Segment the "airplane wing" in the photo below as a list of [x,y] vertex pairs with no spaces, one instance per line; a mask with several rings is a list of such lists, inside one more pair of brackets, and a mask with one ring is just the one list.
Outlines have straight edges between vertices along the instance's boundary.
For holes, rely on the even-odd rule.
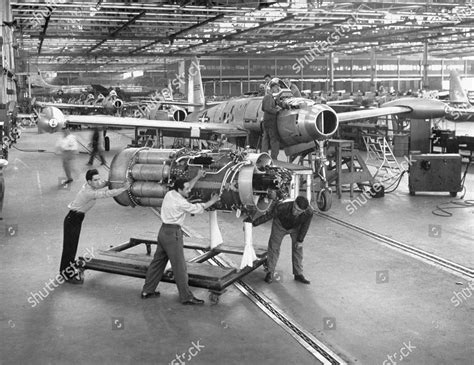
[[181,122],[165,120],[154,120],[126,117],[116,117],[101,115],[69,115],[64,117],[68,125],[85,125],[94,127],[113,128],[141,128],[160,129],[164,135],[171,136],[189,137],[198,138],[206,138],[213,135],[222,134],[228,137],[244,137],[248,135],[247,131],[235,125],[222,123],[186,122]]
[[61,109],[74,109],[74,108],[78,109],[82,109],[93,110],[101,109],[104,107],[101,105],[92,105],[76,104],[62,103],[42,102],[36,101],[35,104],[36,105],[40,106],[41,108],[50,107],[55,107]]
[[343,99],[339,100],[327,101],[326,104],[331,106],[332,105],[347,104],[352,103],[355,101],[352,99]]
[[[159,100],[153,101],[151,100],[147,103],[153,103],[165,105],[185,106],[204,107],[208,107],[220,104],[224,101],[210,101],[205,103],[205,105],[198,103],[192,103],[183,101],[169,100]],[[145,104],[148,102],[146,101],[145,101],[140,104]]]
[[409,114],[411,119],[416,119],[439,118],[444,117],[446,113],[447,104],[435,99],[405,98],[401,98],[383,104],[380,108],[366,109],[354,111],[339,113],[337,115],[340,123],[345,123],[357,120],[392,115],[398,115]]
[[396,107],[388,107],[368,109],[339,113],[337,115],[340,123],[345,123],[357,120],[377,117],[389,115],[393,115],[406,113],[411,111],[411,109],[406,107],[394,106]]

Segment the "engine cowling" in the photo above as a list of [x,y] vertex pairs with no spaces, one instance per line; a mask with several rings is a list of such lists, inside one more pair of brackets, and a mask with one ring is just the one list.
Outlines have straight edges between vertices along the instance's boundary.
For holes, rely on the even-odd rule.
[[225,151],[214,152],[208,151],[191,151],[167,149],[127,148],[116,155],[111,163],[109,179],[113,188],[119,188],[126,180],[131,182],[130,190],[114,198],[122,206],[149,206],[160,207],[164,197],[171,187],[174,180],[178,178],[192,179],[201,168],[207,173],[194,185],[192,200],[206,202],[214,192],[220,194],[220,200],[212,207],[219,210],[226,210],[259,211],[263,213],[268,210],[276,193],[279,198],[289,197],[292,177],[291,171],[284,168],[273,166],[271,157],[265,153],[259,154],[243,152]]
[[38,129],[38,133],[54,133],[59,131],[65,127],[66,121],[64,114],[56,107],[49,106],[44,108],[38,115],[37,125]]
[[316,140],[324,140],[329,138],[337,131],[339,124],[337,115],[333,109],[326,105],[322,104],[315,104],[311,106],[301,107],[298,109],[292,109],[281,111],[278,115],[278,128],[281,139],[285,145],[291,145],[310,142]]
[[183,121],[185,120],[188,113],[187,112],[185,109],[175,106],[173,106],[170,108],[170,112],[174,121]]

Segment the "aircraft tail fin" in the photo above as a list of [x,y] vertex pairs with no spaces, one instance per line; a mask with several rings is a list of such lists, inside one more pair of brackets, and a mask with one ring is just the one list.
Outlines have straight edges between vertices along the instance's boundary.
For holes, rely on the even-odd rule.
[[462,87],[461,81],[459,76],[457,72],[453,70],[450,73],[450,87],[449,94],[450,102],[453,103],[460,103],[467,104],[470,102],[469,101],[465,92]]
[[188,78],[188,103],[193,104],[199,104],[203,107],[190,107],[191,111],[196,111],[204,108],[205,103],[204,94],[201,75],[199,61],[197,57],[194,57],[192,61],[189,69]]

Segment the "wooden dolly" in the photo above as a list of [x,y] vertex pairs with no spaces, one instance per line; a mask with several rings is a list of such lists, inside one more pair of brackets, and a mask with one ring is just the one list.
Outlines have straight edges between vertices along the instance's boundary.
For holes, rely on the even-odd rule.
[[[227,287],[239,280],[262,265],[266,264],[267,256],[267,250],[262,248],[255,248],[257,258],[254,262],[252,267],[248,266],[240,270],[235,268],[214,266],[205,262],[222,253],[243,255],[243,247],[237,247],[222,244],[215,248],[211,249],[202,244],[196,243],[187,243],[185,239],[184,249],[203,250],[205,252],[187,261],[187,268],[190,286],[195,287],[204,288],[209,290],[209,298],[212,304],[217,304],[219,300],[220,295],[224,293]],[[83,277],[84,270],[93,270],[141,278],[145,278],[148,267],[152,259],[151,254],[151,245],[156,245],[157,241],[153,240],[134,238],[130,238],[129,241],[106,250],[100,250],[96,252],[92,258],[79,257],[80,269],[80,275]],[[124,251],[142,244],[146,244],[146,254],[128,253]],[[162,281],[170,283],[175,283],[172,271],[169,270],[164,273]]]

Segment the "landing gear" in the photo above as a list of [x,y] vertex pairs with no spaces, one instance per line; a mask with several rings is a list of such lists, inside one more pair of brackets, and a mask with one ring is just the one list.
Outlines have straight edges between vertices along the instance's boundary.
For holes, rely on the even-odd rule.
[[110,149],[110,140],[108,136],[105,136],[104,139],[104,147],[105,151],[109,151]]
[[329,210],[331,208],[332,204],[332,191],[328,189],[324,189],[320,191],[319,191],[316,198],[317,205],[319,209],[320,210],[324,212]]
[[104,149],[105,151],[109,151],[110,149],[110,140],[108,136],[106,135],[107,131],[107,129],[104,129],[103,131],[104,145]]
[[320,182],[321,190],[317,193],[316,198],[316,203],[319,210],[323,211],[327,211],[331,208],[332,204],[332,191],[329,187],[326,175],[326,171],[328,163],[324,149],[326,142],[319,141],[317,142],[319,149],[319,155],[317,161],[319,163],[315,163],[315,168],[319,178]]

